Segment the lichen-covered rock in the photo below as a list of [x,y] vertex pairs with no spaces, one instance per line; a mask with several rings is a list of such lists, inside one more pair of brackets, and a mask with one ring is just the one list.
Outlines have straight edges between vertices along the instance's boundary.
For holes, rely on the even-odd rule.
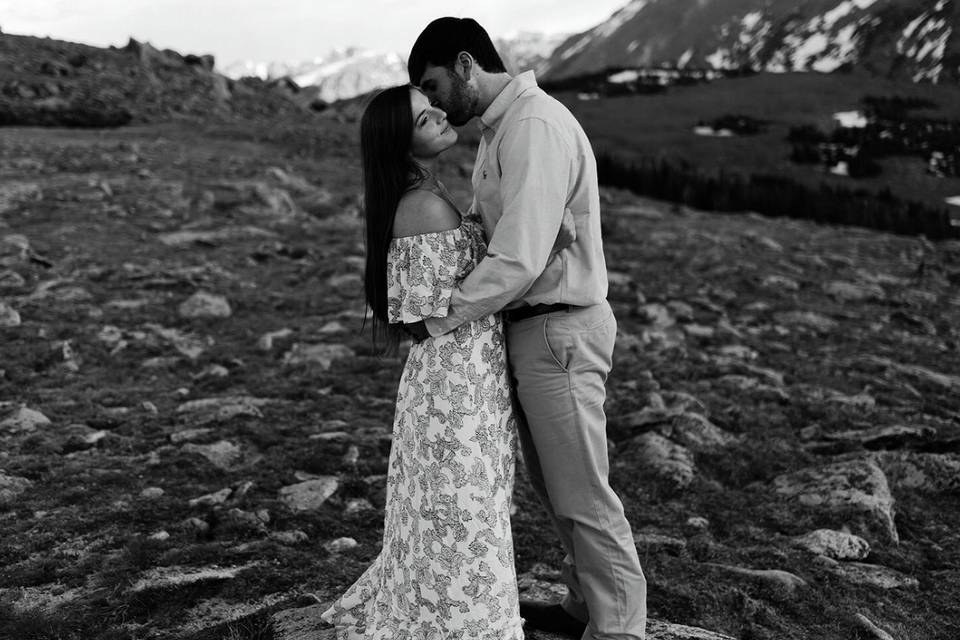
[[898,543],[899,539],[894,520],[894,502],[884,472],[871,461],[849,461],[813,468],[779,476],[774,481],[775,491],[779,494],[807,506],[825,509],[837,514],[838,518],[843,518],[839,524],[846,524],[866,536],[886,542]]
[[829,557],[838,560],[861,560],[867,557],[870,551],[869,543],[862,538],[847,532],[827,529],[819,529],[797,537],[793,538],[792,543],[796,546],[815,554]]

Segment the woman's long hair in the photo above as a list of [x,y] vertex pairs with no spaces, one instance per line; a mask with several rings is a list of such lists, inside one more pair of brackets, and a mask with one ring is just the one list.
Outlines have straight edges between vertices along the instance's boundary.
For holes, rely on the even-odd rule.
[[372,313],[372,331],[375,348],[382,339],[385,352],[394,352],[401,336],[400,330],[389,325],[387,294],[387,256],[392,236],[395,216],[400,199],[413,183],[423,177],[423,171],[413,160],[410,152],[413,129],[413,117],[410,100],[412,85],[407,84],[385,89],[376,94],[367,106],[361,119],[360,134],[366,228],[365,296]]

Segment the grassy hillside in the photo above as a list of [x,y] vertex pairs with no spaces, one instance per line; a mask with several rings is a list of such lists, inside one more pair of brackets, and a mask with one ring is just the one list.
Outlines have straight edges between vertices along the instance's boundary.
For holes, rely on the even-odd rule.
[[[921,85],[857,75],[792,74],[768,74],[723,80],[709,84],[670,88],[665,94],[629,96],[588,101],[580,100],[572,93],[556,95],[577,115],[598,151],[618,152],[628,156],[665,157],[684,160],[704,170],[785,175],[811,185],[822,183],[878,191],[886,187],[902,198],[945,207],[944,198],[960,194],[960,179],[944,179],[926,175],[925,160],[919,157],[897,157],[882,160],[883,174],[876,178],[859,180],[831,176],[815,166],[795,164],[789,161],[790,145],[785,139],[791,127],[803,124],[814,125],[826,131],[833,130],[833,113],[862,108],[861,99],[868,95],[882,96],[895,95],[925,98],[937,104],[939,108],[912,112],[918,116],[953,119],[960,113],[960,87]],[[726,114],[741,114],[768,121],[767,131],[750,137],[716,138],[693,135],[693,127],[700,120],[708,121]]]

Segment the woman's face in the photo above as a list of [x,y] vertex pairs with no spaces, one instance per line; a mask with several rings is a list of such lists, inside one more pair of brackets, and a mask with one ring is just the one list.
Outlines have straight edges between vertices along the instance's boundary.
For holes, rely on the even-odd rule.
[[420,91],[412,88],[410,95],[413,118],[413,130],[411,146],[411,154],[417,158],[432,158],[451,146],[457,141],[458,135],[455,129],[448,123],[445,112],[431,105],[426,96]]

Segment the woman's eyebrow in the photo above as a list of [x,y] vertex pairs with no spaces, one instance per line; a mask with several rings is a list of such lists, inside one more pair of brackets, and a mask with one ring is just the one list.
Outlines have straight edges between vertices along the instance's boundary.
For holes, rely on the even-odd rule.
[[427,109],[424,109],[418,114],[416,120],[419,121],[421,117],[422,116],[426,113]]

